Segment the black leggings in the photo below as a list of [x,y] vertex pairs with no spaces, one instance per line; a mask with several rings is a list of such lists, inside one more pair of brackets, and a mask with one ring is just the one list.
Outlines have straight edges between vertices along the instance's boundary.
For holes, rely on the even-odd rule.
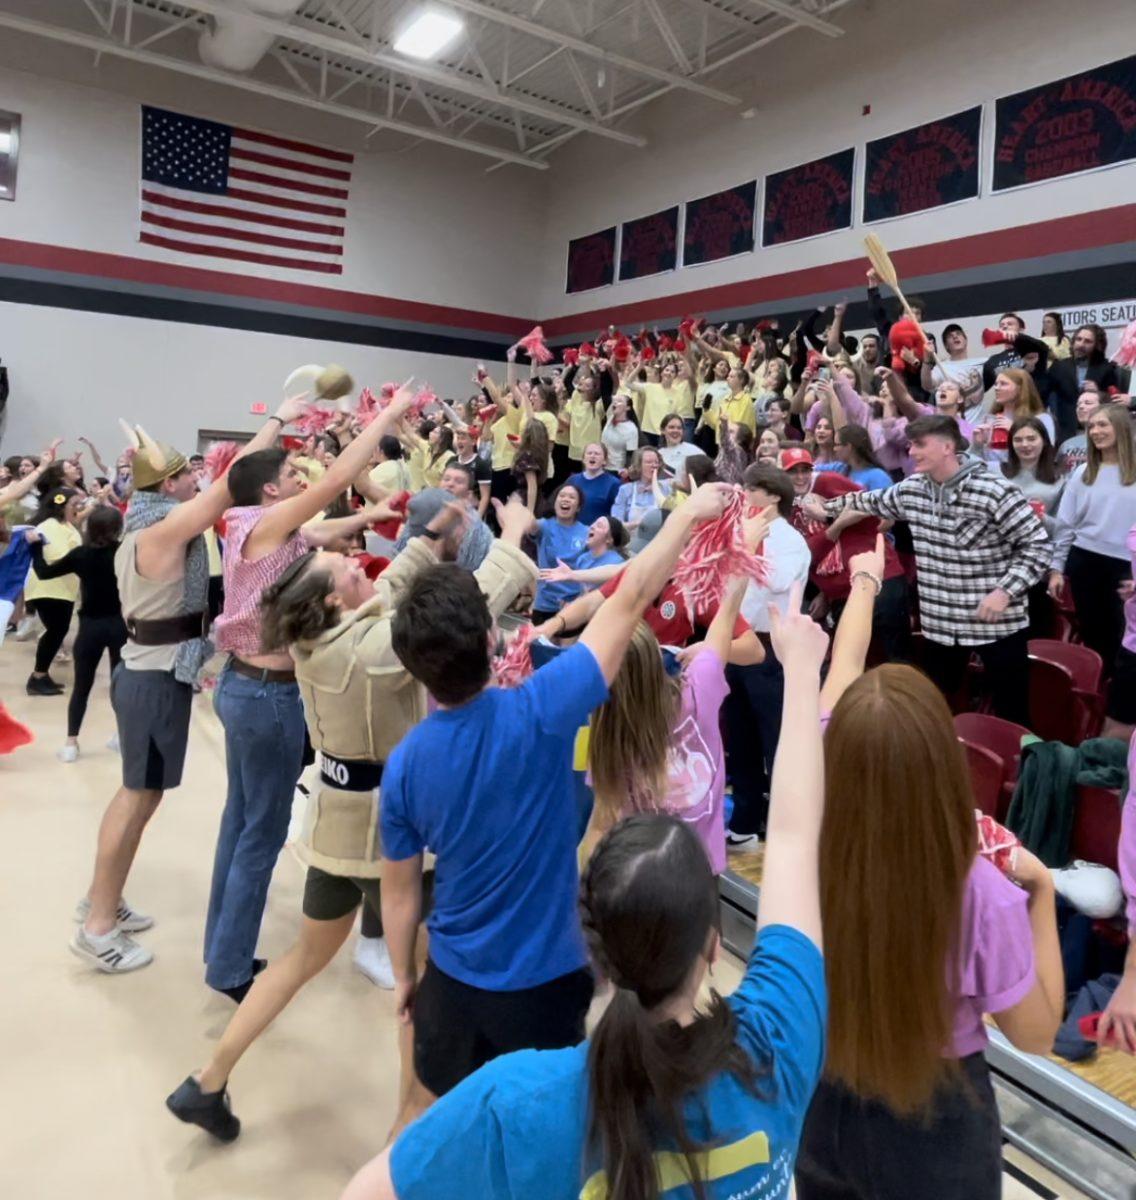
[[1106,674],[1111,673],[1125,628],[1124,608],[1117,589],[1124,580],[1131,578],[1130,560],[1103,555],[1074,546],[1069,552],[1065,570],[1083,643],[1101,654]]
[[70,625],[74,606],[72,601],[57,599],[37,599],[29,605],[46,627],[37,644],[34,669],[35,674],[46,674],[59,651]]
[[84,617],[81,613],[78,632],[74,646],[74,670],[73,685],[68,707],[68,737],[77,737],[80,731],[97,668],[104,651],[108,652],[111,674],[119,663],[121,649],[127,639],[127,632],[122,616]]

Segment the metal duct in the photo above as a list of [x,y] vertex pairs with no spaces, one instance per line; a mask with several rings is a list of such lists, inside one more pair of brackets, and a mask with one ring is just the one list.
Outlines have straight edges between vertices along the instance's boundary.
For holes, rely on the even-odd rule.
[[[248,72],[257,65],[276,39],[277,34],[266,31],[239,15],[216,13],[213,30],[202,33],[199,42],[199,54],[206,64],[232,71]],[[285,19],[295,14],[305,0],[245,0],[246,7],[259,15]]]

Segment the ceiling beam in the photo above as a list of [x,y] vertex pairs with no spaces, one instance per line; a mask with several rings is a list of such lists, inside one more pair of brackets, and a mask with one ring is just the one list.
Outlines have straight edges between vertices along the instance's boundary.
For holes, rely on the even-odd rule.
[[684,50],[680,41],[669,24],[659,5],[657,0],[643,0],[644,7],[682,72],[684,77],[689,76],[694,69]]
[[467,141],[441,133],[429,128],[383,116],[375,112],[318,99],[271,84],[211,68],[199,63],[164,56],[76,30],[47,24],[0,11],[0,27],[55,41],[169,70],[225,86],[247,91],[383,129],[457,148],[495,159],[502,163],[513,163],[536,169],[547,169],[547,163],[516,152],[479,142]]
[[331,52],[339,57],[385,68],[401,75],[472,96],[486,102],[514,108],[549,121],[630,145],[646,146],[646,138],[625,133],[594,121],[571,110],[508,93],[503,93],[460,73],[453,72],[409,59],[378,46],[359,46],[344,38],[330,36],[311,26],[317,23],[304,21],[302,12],[297,22],[288,22],[265,16],[224,0],[176,0],[184,7],[212,14],[238,18],[241,22],[279,37]]
[[676,78],[671,71],[657,68],[608,50],[588,40],[555,30],[512,13],[497,9],[479,0],[446,0],[447,5],[519,31],[602,62],[681,89],[696,93],[725,104],[734,105],[740,104],[740,97],[689,78]]
[[786,0],[750,0],[751,3],[815,31],[834,38],[843,36],[844,30],[838,26]]

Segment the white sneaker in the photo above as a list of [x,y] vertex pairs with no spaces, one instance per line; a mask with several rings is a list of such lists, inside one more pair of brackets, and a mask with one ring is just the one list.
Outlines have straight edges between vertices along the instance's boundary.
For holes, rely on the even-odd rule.
[[357,939],[354,954],[354,966],[372,982],[381,988],[392,991],[395,986],[392,963],[385,938],[365,938],[361,936]]
[[1124,894],[1119,876],[1108,867],[1079,860],[1075,860],[1067,869],[1050,869],[1055,889],[1066,901],[1083,914],[1095,920],[1107,920],[1118,914],[1124,905]]
[[35,632],[36,628],[37,620],[34,615],[26,615],[18,624],[14,636],[17,641],[23,642],[31,639]]
[[[135,933],[144,931],[154,926],[154,919],[150,916],[136,912],[129,906],[125,899],[121,899],[116,913],[117,928],[125,933]],[[74,913],[75,923],[84,924],[90,913],[90,903],[89,898],[85,897],[77,903]]]
[[66,744],[55,753],[58,760],[64,763],[72,763],[76,761],[79,756],[79,747],[75,744]]
[[153,960],[153,954],[132,939],[120,929],[116,929],[109,934],[101,936],[89,935],[81,925],[70,943],[71,952],[84,959],[102,973],[126,973],[149,965]]
[[757,834],[749,835],[738,835],[727,831],[725,839],[727,850],[732,853],[756,853],[762,849],[762,840]]
[[119,739],[117,732],[111,736],[106,743],[106,748],[115,752],[121,753]]

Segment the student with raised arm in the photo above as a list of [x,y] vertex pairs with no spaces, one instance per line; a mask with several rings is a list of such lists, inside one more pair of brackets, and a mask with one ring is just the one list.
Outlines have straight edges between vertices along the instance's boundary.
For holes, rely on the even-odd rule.
[[552,1052],[526,1051],[495,1059],[446,1095],[352,1181],[342,1200],[463,1200],[473,1194],[491,1200],[657,1199],[692,1179],[706,1200],[739,1195],[787,1198],[803,1116],[823,1065],[826,1001],[816,858],[825,791],[817,687],[828,640],[819,626],[798,611],[774,618],[773,641],[786,673],[784,735],[775,768],[757,940],[745,978],[731,997],[698,1005],[699,991],[719,952],[717,888],[701,842],[691,828],[672,816],[635,816],[617,825],[600,841],[580,885],[580,914],[592,962],[615,990],[589,1042]]
[[229,468],[228,483],[234,506],[225,511],[224,607],[214,629],[217,649],[230,655],[215,687],[214,707],[224,729],[228,789],[219,828],[205,930],[204,953],[207,984],[240,1004],[262,962],[254,957],[271,875],[286,837],[305,744],[304,710],[288,646],[264,647],[261,634],[261,602],[265,590],[310,549],[362,528],[373,517],[369,510],[307,526],[365,470],[379,442],[409,407],[412,391],[404,385],[385,408],[306,488],[283,448],[264,449],[241,457]]
[[[408,734],[390,756],[384,776],[381,817],[383,890],[382,915],[395,976],[398,1011],[403,1020],[413,1019],[416,1081],[398,1128],[491,1058],[519,1048],[560,1048],[580,1041],[593,988],[575,915],[577,812],[572,773],[572,752],[577,731],[605,698],[644,608],[665,584],[694,525],[724,512],[728,488],[700,488],[627,569],[621,589],[601,607],[579,642],[515,689],[490,686],[492,617],[472,575],[450,566],[436,566],[414,579],[400,603],[392,628],[393,647],[406,668],[439,701],[440,709]],[[422,904],[422,858],[427,845],[437,858],[437,869],[427,968],[420,982],[413,952]]]
[[[100,971],[117,974],[147,966],[154,955],[127,935],[151,927],[153,919],[132,910],[121,895],[142,836],[165,791],[180,785],[187,744],[191,702],[200,671],[212,652],[208,631],[208,564],[204,536],[232,503],[226,474],[201,493],[184,455],[137,432],[140,443],[130,465],[134,488],[125,518],[125,533],[114,561],[128,638],[111,687],[122,757],[123,781],[101,820],[92,884],[75,915],[80,924],[70,948]],[[287,399],[241,452],[239,458],[271,446],[282,429],[303,412],[303,398]]]

